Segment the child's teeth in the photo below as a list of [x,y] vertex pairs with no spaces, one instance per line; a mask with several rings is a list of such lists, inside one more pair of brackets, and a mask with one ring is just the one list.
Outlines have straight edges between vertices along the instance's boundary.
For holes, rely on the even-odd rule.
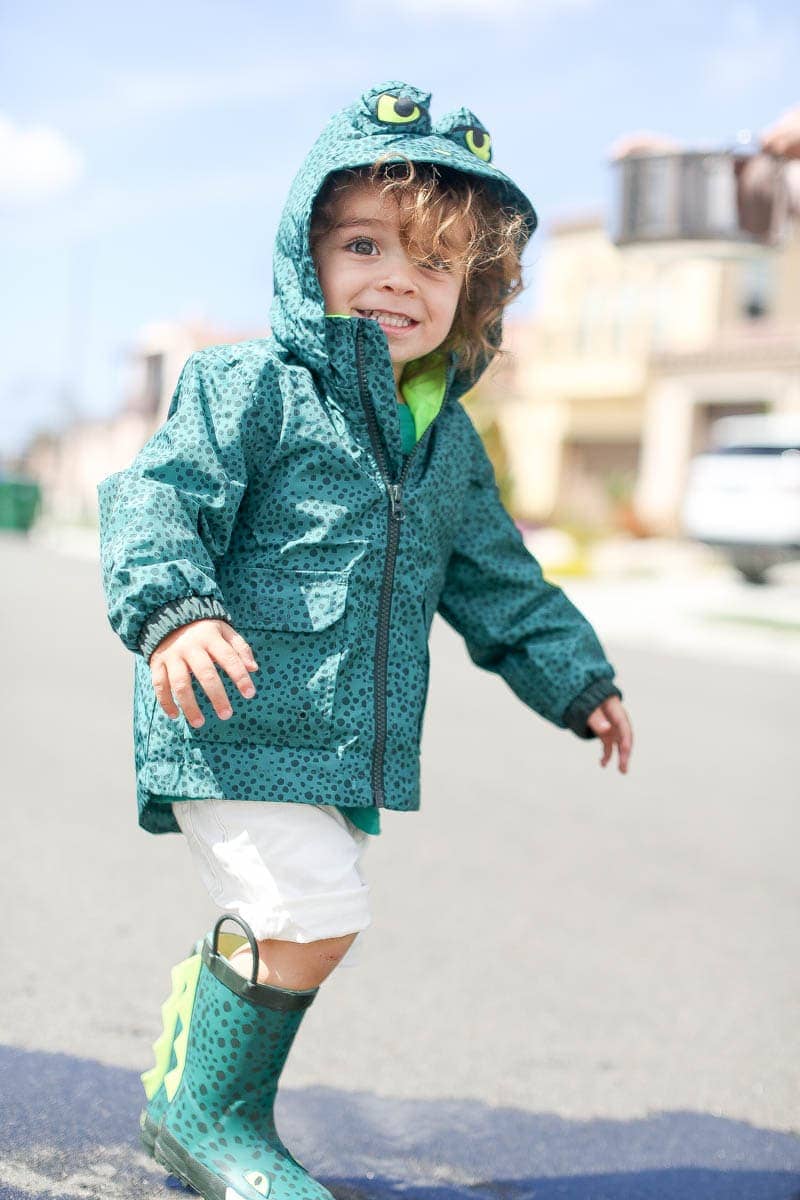
[[380,310],[371,310],[364,313],[367,317],[376,319],[383,323],[400,327],[405,327],[413,323],[409,318],[387,313]]

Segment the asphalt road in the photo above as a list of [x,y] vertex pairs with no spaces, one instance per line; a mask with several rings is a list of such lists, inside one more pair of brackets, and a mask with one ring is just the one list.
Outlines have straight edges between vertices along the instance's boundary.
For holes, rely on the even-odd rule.
[[[360,960],[332,975],[310,1010],[288,1063],[278,1104],[279,1127],[300,1158],[342,1200],[393,1195],[510,1200],[787,1200],[800,1194],[798,832],[797,659],[685,652],[617,629],[604,643],[617,672],[637,738],[629,775],[598,765],[601,747],[548,724],[521,704],[502,681],[474,667],[454,633],[437,618],[432,637],[432,678],[423,741],[423,802],[418,814],[388,813],[366,860],[375,920],[359,943]],[[6,686],[0,690],[3,798],[0,1047],[0,1200],[167,1197],[163,1173],[138,1149],[139,1072],[148,1067],[171,968],[214,917],[180,836],[147,836],[136,824],[129,708],[132,660],[108,627],[96,563],[8,535],[0,538],[0,625]],[[584,582],[568,594],[592,617],[593,587]]]

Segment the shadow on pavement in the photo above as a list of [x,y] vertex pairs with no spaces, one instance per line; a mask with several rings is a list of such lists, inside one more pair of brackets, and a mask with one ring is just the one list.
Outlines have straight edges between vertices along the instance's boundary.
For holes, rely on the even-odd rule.
[[[568,1120],[553,1115],[486,1106],[475,1100],[400,1100],[325,1088],[283,1089],[276,1110],[281,1134],[307,1168],[341,1200],[386,1200],[397,1196],[417,1200],[673,1200],[797,1200],[800,1195],[800,1137],[702,1113],[659,1113],[632,1120]],[[77,1197],[128,1200],[189,1196],[188,1191],[167,1188],[163,1171],[140,1149],[137,1124],[143,1093],[137,1073],[70,1056],[0,1047],[3,1102],[0,1111],[0,1200],[72,1200]]]

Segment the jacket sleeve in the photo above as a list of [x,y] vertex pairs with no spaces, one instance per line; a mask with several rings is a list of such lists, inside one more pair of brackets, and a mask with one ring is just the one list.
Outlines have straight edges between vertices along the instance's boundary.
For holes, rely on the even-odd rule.
[[231,620],[215,576],[214,561],[225,553],[247,482],[247,391],[235,368],[208,350],[192,354],[182,369],[165,421],[144,446],[127,469],[109,475],[98,484],[101,569],[109,622],[126,647],[148,659],[160,641],[175,628],[206,616]]
[[598,736],[586,724],[587,718],[603,699],[623,694],[613,682],[614,668],[607,660],[592,626],[559,587],[544,580],[540,564],[528,550],[517,527],[501,502],[491,463],[476,431],[475,464],[469,486],[463,521],[452,548],[438,605],[442,617],[464,638],[469,655],[477,666],[499,674],[526,705],[559,727],[568,728],[584,740]]

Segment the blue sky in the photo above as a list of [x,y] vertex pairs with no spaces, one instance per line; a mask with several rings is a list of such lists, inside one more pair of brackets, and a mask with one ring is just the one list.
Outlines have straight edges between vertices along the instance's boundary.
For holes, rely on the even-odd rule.
[[112,412],[121,404],[126,356],[146,322],[200,317],[232,330],[266,328],[272,289],[271,256],[276,224],[292,177],[329,114],[381,80],[400,79],[432,92],[433,117],[463,104],[472,109],[492,133],[496,164],[516,179],[533,200],[542,222],[527,254],[528,288],[512,312],[532,312],[536,304],[536,265],[553,219],[608,208],[613,188],[607,149],[624,132],[646,129],[667,133],[691,145],[730,145],[740,129],[762,130],[800,99],[800,11],[796,1],[594,0],[305,0],[275,3],[138,0],[137,4],[0,2],[0,265],[4,282],[0,366],[0,454],[14,453],[34,429],[63,424],[70,410],[88,417]]

